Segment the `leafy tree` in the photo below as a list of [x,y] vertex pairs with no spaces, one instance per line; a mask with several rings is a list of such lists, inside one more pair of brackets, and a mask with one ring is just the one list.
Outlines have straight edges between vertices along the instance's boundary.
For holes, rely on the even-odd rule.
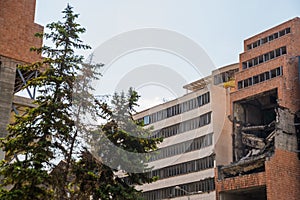
[[139,96],[134,90],[130,89],[127,95],[123,92],[120,94],[115,93],[112,99],[111,106],[105,103],[99,104],[102,112],[102,116],[107,121],[94,131],[91,139],[92,151],[94,155],[98,155],[103,163],[102,170],[103,174],[100,176],[106,180],[100,183],[95,194],[98,194],[101,199],[131,200],[132,199],[142,199],[141,191],[135,190],[134,185],[140,185],[144,183],[149,183],[155,181],[158,177],[149,177],[147,172],[150,170],[146,163],[149,159],[149,153],[157,149],[157,144],[163,140],[161,138],[153,139],[149,139],[150,133],[150,129],[145,129],[142,123],[139,123],[133,119],[132,115],[135,111],[134,108],[137,104]]
[[[0,184],[0,199],[6,200],[21,199],[27,200],[42,199],[87,199],[91,197],[95,199],[139,199],[141,192],[133,188],[132,184],[140,184],[153,181],[155,178],[149,178],[145,172],[148,166],[144,163],[148,160],[147,153],[156,149],[156,145],[161,139],[148,139],[149,131],[142,128],[142,124],[138,124],[131,118],[138,99],[137,93],[131,89],[126,97],[124,93],[114,96],[111,106],[104,102],[98,102],[90,93],[91,88],[90,81],[100,75],[94,71],[100,65],[83,64],[83,57],[75,54],[75,49],[90,49],[88,45],[83,44],[79,36],[86,31],[76,21],[79,15],[73,13],[72,7],[68,5],[64,11],[64,21],[52,23],[46,26],[52,32],[36,35],[53,41],[54,47],[44,46],[40,48],[32,48],[32,50],[45,56],[44,60],[25,66],[18,66],[23,70],[37,70],[44,69],[37,78],[32,78],[26,87],[38,86],[40,94],[34,103],[36,107],[27,110],[26,116],[16,116],[16,122],[8,127],[9,135],[1,140],[0,146],[6,153],[6,159],[0,162],[0,174],[3,178]],[[106,120],[104,124],[98,127],[84,124],[86,113],[96,113],[90,117],[101,117]],[[82,143],[83,135],[87,136],[92,147],[93,155],[84,147],[87,143]],[[134,158],[125,156],[124,151],[134,153],[139,156]],[[121,171],[124,177],[116,175]],[[113,168],[113,164],[117,164],[117,168]],[[112,152],[113,147],[117,150]]]

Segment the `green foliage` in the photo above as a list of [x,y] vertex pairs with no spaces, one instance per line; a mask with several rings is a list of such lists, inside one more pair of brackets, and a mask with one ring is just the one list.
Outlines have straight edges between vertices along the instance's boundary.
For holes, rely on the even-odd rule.
[[[99,156],[104,164],[102,169],[104,173],[102,174],[106,181],[100,184],[100,195],[101,199],[142,199],[141,195],[141,191],[137,191],[133,186],[145,183],[150,183],[156,180],[156,177],[149,177],[146,173],[150,170],[146,163],[149,159],[149,153],[152,151],[157,149],[157,144],[163,140],[160,138],[150,139],[150,129],[146,129],[134,120],[133,120],[132,115],[134,111],[134,107],[137,103],[139,97],[136,91],[130,89],[127,95],[123,92],[120,94],[115,93],[112,99],[111,106],[105,103],[99,104],[102,110],[105,115],[101,115],[101,117],[105,116],[106,122],[98,129],[94,131],[91,139],[93,154]],[[120,174],[121,171],[121,176],[116,176],[116,174]]]
[[[36,78],[31,79],[26,87],[38,86],[40,95],[37,98],[35,102],[36,107],[28,110],[26,116],[16,116],[16,122],[8,127],[9,135],[1,140],[1,146],[6,153],[6,159],[0,163],[0,173],[4,178],[1,186],[0,199],[49,199],[53,198],[53,194],[52,185],[53,181],[51,175],[47,172],[55,167],[53,161],[59,159],[66,159],[70,163],[73,158],[74,144],[77,129],[73,115],[72,109],[73,105],[72,103],[75,79],[82,67],[83,57],[74,54],[74,49],[89,49],[90,47],[83,44],[78,35],[86,31],[74,20],[79,16],[73,13],[72,7],[68,5],[63,12],[65,14],[63,22],[58,22],[47,25],[51,32],[43,34],[44,38],[52,40],[55,47],[53,48],[46,46],[30,49],[45,56],[44,60],[25,66],[18,66],[23,70],[32,70],[46,69]],[[62,173],[63,180],[67,180],[68,173]]]
[[[8,127],[9,134],[5,138],[1,138],[0,146],[6,153],[6,158],[0,162],[0,174],[2,178],[0,185],[0,199],[7,200],[21,199],[25,200],[56,199],[87,199],[91,198],[104,200],[108,199],[121,200],[141,199],[141,192],[136,190],[131,184],[139,184],[152,182],[155,178],[149,178],[144,172],[148,169],[146,163],[148,159],[147,153],[156,149],[160,139],[149,139],[149,130],[144,128],[131,118],[138,99],[138,94],[131,89],[126,96],[123,92],[119,95],[115,94],[112,101],[112,107],[105,103],[97,101],[91,93],[91,81],[100,75],[95,70],[102,65],[83,64],[83,57],[75,54],[75,49],[90,49],[88,45],[83,44],[79,35],[86,31],[76,21],[78,15],[73,13],[72,7],[68,5],[64,11],[64,21],[52,23],[46,26],[51,32],[35,35],[52,41],[54,47],[45,46],[31,49],[44,56],[43,60],[26,66],[19,66],[20,69],[32,71],[43,69],[37,78],[32,78],[25,87],[37,86],[40,94],[34,102],[35,107],[27,110],[26,115],[16,117],[16,122]],[[84,123],[88,113],[94,113],[90,117],[96,120],[100,117],[106,120],[104,124],[100,126]],[[81,143],[85,139],[92,145],[93,155],[86,148],[86,143]],[[133,157],[127,156],[123,151],[135,153]],[[115,175],[121,168],[124,177]],[[112,168],[109,164],[116,164],[118,168]],[[113,147],[117,151],[112,151]]]

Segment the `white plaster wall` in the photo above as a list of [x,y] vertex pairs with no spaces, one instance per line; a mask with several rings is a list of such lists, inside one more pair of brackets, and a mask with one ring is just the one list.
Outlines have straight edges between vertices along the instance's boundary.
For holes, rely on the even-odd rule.
[[207,178],[214,177],[214,169],[209,169],[201,171],[187,174],[186,174],[163,179],[149,184],[145,184],[141,186],[137,186],[136,188],[138,189],[142,189],[145,192],[152,190],[161,189],[161,188],[170,187],[176,186],[176,185],[189,183],[199,181]]
[[198,159],[211,155],[213,152],[213,146],[209,146],[202,149],[195,151],[189,152],[187,153],[174,156],[163,159],[158,160],[148,163],[150,167],[154,165],[154,169],[157,169],[162,168],[168,166],[177,164],[190,161],[193,160]]
[[[190,196],[190,200],[215,200],[216,198],[216,193],[215,191],[211,191],[213,192],[198,194],[190,195],[189,198]],[[171,198],[167,198],[170,200],[188,200],[188,196],[181,196],[183,197]]]

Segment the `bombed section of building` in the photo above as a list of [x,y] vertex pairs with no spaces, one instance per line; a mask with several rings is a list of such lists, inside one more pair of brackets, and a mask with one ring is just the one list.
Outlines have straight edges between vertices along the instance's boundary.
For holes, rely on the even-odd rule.
[[243,200],[254,199],[259,200],[298,199],[300,192],[300,169],[299,151],[300,147],[300,130],[299,126],[300,116],[300,101],[299,62],[298,56],[300,55],[300,18],[295,18],[280,25],[263,32],[244,41],[245,50],[240,56],[240,70],[236,74],[235,91],[231,92],[230,96],[231,102],[231,109],[229,118],[232,123],[232,144],[233,162],[224,166],[218,166],[216,173],[216,187],[218,200]]

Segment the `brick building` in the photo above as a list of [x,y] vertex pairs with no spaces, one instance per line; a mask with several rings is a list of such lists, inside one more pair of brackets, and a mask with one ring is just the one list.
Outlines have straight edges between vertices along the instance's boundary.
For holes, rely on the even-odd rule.
[[[34,52],[30,52],[30,48],[34,46],[38,47],[42,45],[42,39],[34,36],[36,32],[43,32],[43,27],[35,23],[34,20],[36,0],[28,0],[24,1],[16,0],[1,0],[0,5],[0,81],[0,137],[6,136],[6,128],[9,122],[12,109],[16,110],[24,103],[28,104],[26,99],[18,97],[14,97],[14,94],[21,90],[22,87],[30,77],[37,75],[37,72],[24,72],[17,70],[16,66],[19,64],[30,63],[38,60],[41,57]],[[13,101],[17,102],[17,107],[13,106]]]
[[299,153],[300,121],[300,56],[300,18],[297,17],[277,26],[252,37],[244,41],[244,52],[240,54],[239,71],[235,77],[236,90],[230,94],[230,99],[231,111],[230,118],[233,124],[233,163],[229,165],[219,166],[216,172],[216,191],[218,200],[248,200],[252,199],[261,200],[297,200],[300,196],[300,161],[297,152]]

